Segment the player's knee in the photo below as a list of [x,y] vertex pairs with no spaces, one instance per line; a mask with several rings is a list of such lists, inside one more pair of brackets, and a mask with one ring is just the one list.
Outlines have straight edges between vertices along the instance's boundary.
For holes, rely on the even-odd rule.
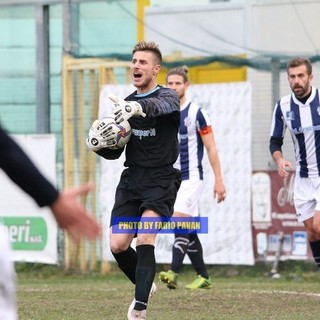
[[320,225],[313,225],[312,228],[306,228],[307,233],[308,237],[308,240],[312,242],[314,241],[318,241],[320,238]]
[[319,240],[320,236],[320,225],[316,225],[318,226],[314,226],[313,231],[314,231],[312,235],[312,239],[315,241]]
[[115,240],[111,238],[110,241],[110,250],[114,253],[119,253],[127,250],[128,248],[128,244],[126,242],[118,241],[120,240]]
[[138,234],[136,242],[136,245],[154,245],[155,243],[156,235],[154,234]]

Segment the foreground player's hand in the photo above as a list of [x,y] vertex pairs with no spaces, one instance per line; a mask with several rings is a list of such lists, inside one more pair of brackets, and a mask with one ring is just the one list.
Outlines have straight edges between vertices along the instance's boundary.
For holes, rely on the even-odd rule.
[[125,120],[127,120],[133,116],[140,116],[145,117],[146,115],[143,111],[142,107],[138,102],[134,101],[126,101],[121,98],[118,97],[113,95],[109,95],[109,99],[113,102],[114,106],[113,112],[115,116],[115,122],[118,124]]
[[79,187],[67,189],[61,192],[59,196],[55,202],[50,207],[59,227],[65,230],[68,234],[74,241],[78,242],[82,236],[88,237],[90,239],[94,239],[100,235],[100,227],[94,219],[86,210],[84,206],[79,202],[78,197],[86,194],[95,187],[91,184],[85,184]]

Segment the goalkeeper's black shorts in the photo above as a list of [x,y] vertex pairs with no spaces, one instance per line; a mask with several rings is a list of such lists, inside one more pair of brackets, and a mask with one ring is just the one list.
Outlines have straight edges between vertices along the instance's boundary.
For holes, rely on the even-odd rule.
[[174,205],[179,187],[181,183],[181,174],[179,170],[174,168],[171,166],[167,166],[156,168],[148,168],[135,166],[125,169],[123,172],[116,190],[115,201],[111,216],[111,225],[113,225],[112,218],[124,217],[128,218],[133,217],[140,217],[145,209],[150,209],[164,217],[171,217],[174,210]]

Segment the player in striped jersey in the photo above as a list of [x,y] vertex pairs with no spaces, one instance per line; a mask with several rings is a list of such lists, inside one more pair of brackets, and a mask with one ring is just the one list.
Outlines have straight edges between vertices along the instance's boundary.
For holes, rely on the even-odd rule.
[[[178,193],[174,208],[175,210],[173,217],[186,218],[199,215],[198,208],[198,204],[201,194],[203,186],[203,172],[202,161],[205,146],[215,178],[215,184],[213,190],[213,196],[219,203],[225,199],[226,193],[222,177],[219,158],[215,143],[211,122],[206,111],[187,99],[185,94],[189,84],[187,67],[173,68],[167,75],[166,83],[167,87],[175,90],[180,100],[180,126],[179,133],[180,153],[176,165],[181,170],[182,178],[182,183]],[[188,234],[175,234],[175,239],[172,252],[172,261],[170,270],[160,272],[159,277],[161,281],[167,284],[168,288],[175,289],[177,286],[177,280],[185,256],[187,253],[197,274],[196,279],[190,284],[185,287],[189,289],[210,288],[212,283],[207,271],[204,261],[202,251],[202,245],[196,233],[190,233]]]
[[288,62],[287,67],[288,80],[292,91],[292,93],[282,98],[277,102],[274,110],[271,128],[270,149],[271,154],[278,167],[278,172],[281,177],[286,177],[288,174],[288,170],[293,170],[292,164],[283,158],[282,149],[284,135],[287,127],[291,135],[295,149],[296,171],[294,191],[294,203],[296,211],[297,220],[304,223],[313,256],[318,267],[320,267],[320,109],[319,90],[311,86],[312,78],[313,80],[312,66],[309,60],[304,58],[294,58]]

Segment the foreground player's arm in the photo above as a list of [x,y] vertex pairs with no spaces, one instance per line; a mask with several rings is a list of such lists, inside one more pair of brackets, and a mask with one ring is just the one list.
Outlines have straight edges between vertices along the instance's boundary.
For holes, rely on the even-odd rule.
[[1,152],[0,161],[0,166],[13,182],[15,183],[23,190],[33,198],[40,207],[50,205],[58,198],[59,192],[38,170],[33,163],[16,142],[0,127],[0,148]]
[[200,130],[200,135],[203,143],[207,151],[208,158],[214,174],[215,179],[214,192],[214,198],[217,198],[218,204],[225,199],[226,193],[225,187],[223,181],[221,169],[220,161],[218,153],[215,142],[213,131],[211,126],[210,126]]
[[59,226],[67,231],[73,239],[78,240],[80,235],[86,236],[90,238],[94,238],[98,236],[100,232],[100,228],[93,218],[89,215],[84,207],[79,203],[77,199],[79,195],[84,195],[92,189],[92,185],[85,185],[78,188],[73,188],[59,192],[40,172],[29,158],[15,141],[0,127],[0,166],[12,181],[33,198],[40,207],[49,206]]

